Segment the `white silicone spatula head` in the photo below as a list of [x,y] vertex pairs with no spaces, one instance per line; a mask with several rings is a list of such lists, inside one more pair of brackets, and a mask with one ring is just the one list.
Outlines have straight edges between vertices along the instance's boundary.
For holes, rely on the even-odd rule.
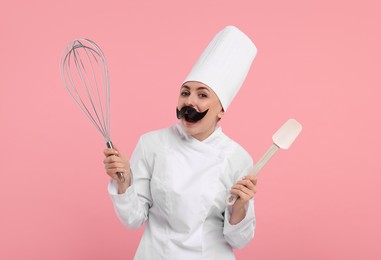
[[301,131],[302,129],[302,125],[294,119],[289,119],[287,122],[282,125],[272,137],[272,139],[275,145],[282,149],[288,149],[292,144],[295,140]]
[[[256,176],[258,173],[264,166],[280,148],[283,149],[288,149],[295,140],[301,131],[303,126],[294,119],[290,119],[282,125],[272,137],[273,143],[267,151],[259,160],[249,172],[248,174],[251,175]],[[226,200],[227,205],[233,206],[238,197],[237,195],[230,194]]]

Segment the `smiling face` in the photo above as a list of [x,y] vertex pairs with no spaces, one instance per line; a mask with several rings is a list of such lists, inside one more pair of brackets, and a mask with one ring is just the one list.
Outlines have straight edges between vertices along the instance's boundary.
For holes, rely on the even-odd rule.
[[214,131],[217,123],[219,119],[223,117],[224,112],[221,104],[219,99],[212,89],[202,83],[194,81],[188,81],[183,84],[180,89],[180,93],[177,107],[180,111],[184,106],[191,106],[199,112],[203,112],[208,110],[205,116],[200,120],[196,122],[189,122],[183,116],[180,120],[181,125],[184,131],[189,135],[195,138],[200,141],[204,140],[211,135]]

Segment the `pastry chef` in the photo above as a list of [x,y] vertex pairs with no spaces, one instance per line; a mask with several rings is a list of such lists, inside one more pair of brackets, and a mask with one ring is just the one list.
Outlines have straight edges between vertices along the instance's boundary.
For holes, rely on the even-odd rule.
[[[201,55],[180,87],[176,113],[179,122],[173,126],[142,135],[129,161],[117,149],[106,149],[104,162],[107,174],[111,177],[108,190],[117,215],[123,225],[131,229],[137,228],[145,224],[144,232],[135,256],[136,260],[179,260],[211,259],[226,260],[235,259],[233,248],[243,248],[253,239],[255,226],[254,204],[253,197],[256,191],[257,178],[248,175],[248,170],[253,167],[252,158],[240,145],[225,135],[218,123],[223,116],[245,80],[257,50],[250,38],[234,26],[227,26],[216,35]],[[230,193],[238,195],[238,199],[233,206],[226,206],[225,199]],[[118,179],[117,172],[123,172],[126,176],[124,183]]]

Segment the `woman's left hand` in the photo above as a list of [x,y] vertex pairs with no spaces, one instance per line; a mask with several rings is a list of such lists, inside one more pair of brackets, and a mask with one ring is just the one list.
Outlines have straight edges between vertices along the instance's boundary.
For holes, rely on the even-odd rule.
[[230,219],[231,224],[235,224],[239,222],[246,216],[246,212],[248,205],[249,201],[252,199],[257,191],[257,179],[256,177],[251,175],[246,175],[248,176],[243,177],[243,179],[238,181],[237,183],[233,185],[229,193],[239,196],[235,203],[233,204],[231,220]]

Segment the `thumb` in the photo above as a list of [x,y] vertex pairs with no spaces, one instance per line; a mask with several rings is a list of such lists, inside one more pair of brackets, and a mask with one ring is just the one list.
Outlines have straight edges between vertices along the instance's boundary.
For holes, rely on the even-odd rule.
[[119,154],[119,151],[116,145],[110,141],[109,140],[106,144],[108,149],[113,150],[114,154],[115,155]]

